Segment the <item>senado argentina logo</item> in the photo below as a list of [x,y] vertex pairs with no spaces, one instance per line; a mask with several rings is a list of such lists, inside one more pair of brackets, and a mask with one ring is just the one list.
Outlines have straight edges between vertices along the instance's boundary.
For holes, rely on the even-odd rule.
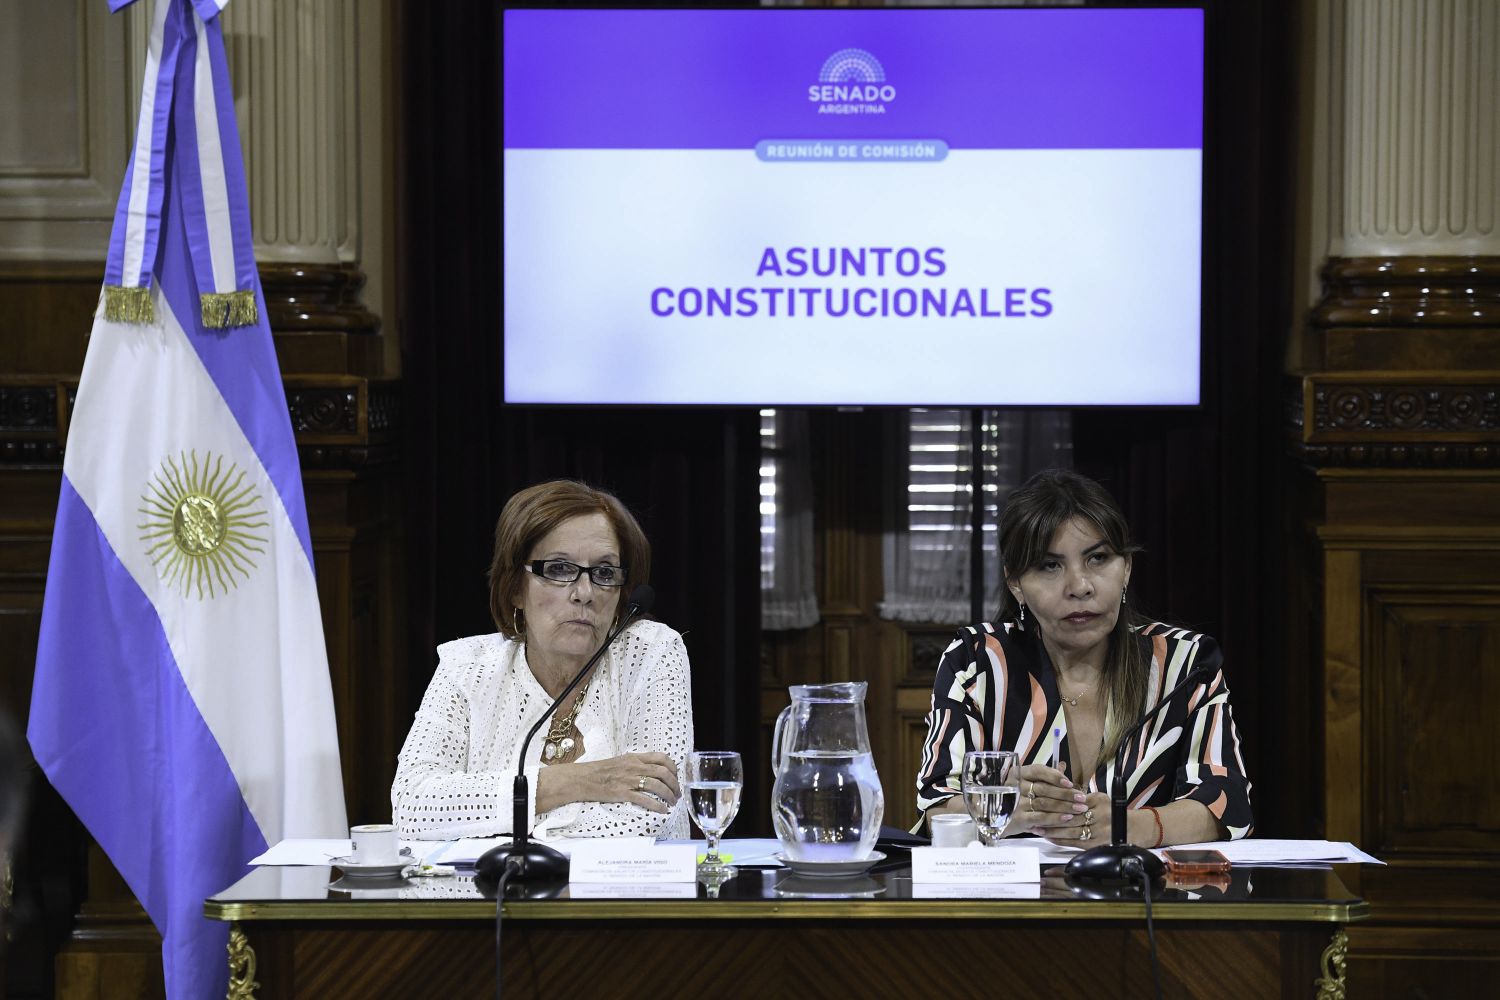
[[818,105],[818,114],[885,114],[887,104],[896,99],[896,88],[887,82],[883,66],[870,52],[857,48],[844,48],[830,55],[819,72],[819,83],[808,86],[808,100]]

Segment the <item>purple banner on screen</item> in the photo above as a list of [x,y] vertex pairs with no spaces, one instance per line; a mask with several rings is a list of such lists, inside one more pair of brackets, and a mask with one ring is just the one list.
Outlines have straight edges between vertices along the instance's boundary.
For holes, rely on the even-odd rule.
[[1202,148],[1203,16],[1199,9],[1025,10],[1012,9],[843,11],[514,10],[504,13],[504,144],[505,148],[749,149],[768,137],[818,139],[932,137],[958,149]]

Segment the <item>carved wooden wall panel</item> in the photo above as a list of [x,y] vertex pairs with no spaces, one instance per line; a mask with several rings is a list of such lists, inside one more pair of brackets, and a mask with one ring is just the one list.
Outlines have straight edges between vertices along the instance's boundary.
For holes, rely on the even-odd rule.
[[[613,997],[799,998],[973,996],[1032,998],[1151,995],[1153,983],[1146,932],[1098,923],[1025,921],[698,921],[589,922],[582,920],[510,920],[503,932],[505,997],[564,997],[598,993]],[[311,926],[275,921],[246,923],[245,934],[257,957],[258,996],[269,998],[483,998],[495,995],[494,930],[473,925],[410,921],[408,926]],[[1331,926],[1314,924],[1270,929],[1208,922],[1197,926],[1157,925],[1163,994],[1170,997],[1239,998],[1313,996],[1319,951],[1328,943]],[[928,956],[966,955],[945,965],[939,990]],[[1205,974],[1204,955],[1235,975]],[[1047,977],[1024,973],[1025,962],[1052,969]]]
[[1328,838],[1362,842],[1360,826],[1360,790],[1363,767],[1362,697],[1363,693],[1360,659],[1359,554],[1333,550],[1325,556],[1324,567],[1323,723],[1324,739],[1323,767],[1326,792],[1325,823]]
[[911,828],[916,820],[916,778],[921,766],[923,746],[927,731],[927,716],[930,708],[931,690],[930,686],[925,690],[915,687],[901,687],[897,693],[896,715],[898,724],[898,742],[895,764],[897,769],[896,780],[886,782],[889,797],[893,789],[905,809],[892,824]]
[[1490,984],[1500,946],[1500,800],[1494,792],[1500,745],[1494,716],[1500,703],[1500,351],[1500,257],[1333,259],[1325,270],[1325,298],[1313,312],[1308,369],[1297,374],[1288,407],[1292,451],[1305,475],[1291,508],[1304,522],[1286,604],[1292,656],[1306,656],[1319,707],[1312,750],[1321,753],[1321,784],[1310,804],[1322,814],[1326,837],[1357,842],[1390,863],[1351,874],[1350,881],[1372,904],[1372,920],[1350,930],[1350,983],[1374,996],[1461,995],[1467,985]]
[[1500,587],[1479,586],[1438,591],[1376,588],[1369,593],[1372,753],[1366,772],[1371,848],[1383,857],[1428,857],[1465,865],[1472,861],[1500,861],[1500,797],[1492,794],[1500,750],[1493,714],[1500,701]]
[[1428,928],[1394,932],[1377,928],[1358,927],[1350,930],[1351,950],[1357,957],[1348,966],[1347,997],[1419,998],[1424,997],[1480,997],[1492,994],[1500,977],[1500,953],[1495,950],[1494,936],[1471,931]]

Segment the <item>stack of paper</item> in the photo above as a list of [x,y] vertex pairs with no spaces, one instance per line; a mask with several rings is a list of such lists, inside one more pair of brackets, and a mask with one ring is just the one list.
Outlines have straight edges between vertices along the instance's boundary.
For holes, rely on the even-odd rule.
[[1175,851],[1212,850],[1220,852],[1235,866],[1302,867],[1326,867],[1335,863],[1357,863],[1380,864],[1384,863],[1347,842],[1332,842],[1324,840],[1287,840],[1248,838],[1240,840],[1181,845],[1170,848]]
[[[352,853],[352,842],[348,839],[309,839],[290,838],[281,841],[250,861],[251,865],[270,866],[328,866]],[[404,855],[416,862],[428,861],[431,853],[446,846],[446,842],[401,840],[400,845]]]

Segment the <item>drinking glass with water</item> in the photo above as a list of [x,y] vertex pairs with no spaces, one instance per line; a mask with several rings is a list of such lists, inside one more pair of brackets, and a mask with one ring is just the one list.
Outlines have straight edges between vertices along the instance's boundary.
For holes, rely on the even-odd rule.
[[974,821],[979,838],[984,845],[990,846],[1000,839],[1018,804],[1020,796],[1019,755],[1009,751],[968,751],[964,757],[961,775],[961,786],[965,807]]
[[693,821],[705,835],[707,846],[705,858],[699,865],[699,872],[716,872],[733,871],[720,857],[718,851],[719,840],[738,812],[743,784],[743,770],[740,756],[737,752],[695,751],[689,755],[687,782],[690,812]]

